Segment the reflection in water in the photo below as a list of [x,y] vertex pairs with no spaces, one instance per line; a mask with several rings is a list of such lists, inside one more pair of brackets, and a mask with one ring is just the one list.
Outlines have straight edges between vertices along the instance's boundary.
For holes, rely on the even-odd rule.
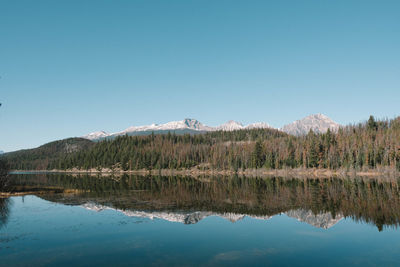
[[220,216],[232,221],[236,221],[246,216],[263,219],[268,219],[272,216],[283,213],[299,220],[321,228],[329,228],[343,218],[349,217],[355,220],[374,224],[380,230],[388,226],[397,227],[400,222],[400,190],[398,181],[382,181],[363,179],[302,179],[223,177],[196,178],[186,177],[148,177],[126,176],[115,178],[90,177],[85,175],[73,176],[62,174],[51,174],[47,175],[14,175],[14,189],[29,188],[58,188],[79,191],[79,194],[44,194],[40,196],[50,201],[73,205],[82,205],[88,209],[99,210],[111,208],[120,211],[129,216],[158,218],[190,224],[195,223],[208,216]]
[[310,210],[307,210],[300,209],[296,210],[293,210],[286,212],[286,215],[290,217],[295,218],[302,222],[305,222],[316,227],[321,228],[327,229],[333,226],[341,220],[343,219],[343,215],[339,213],[334,218],[331,213],[332,212],[327,212],[323,213],[315,214]]
[[4,227],[7,224],[10,211],[11,199],[7,198],[0,198],[0,229]]
[[[127,216],[153,219],[161,219],[173,222],[177,222],[187,224],[194,224],[207,217],[212,216],[217,216],[232,222],[236,222],[243,219],[247,216],[253,219],[268,220],[273,216],[258,216],[245,214],[229,213],[215,213],[211,211],[182,212],[162,211],[147,211],[123,210],[115,209],[105,206],[93,203],[87,203],[82,205],[84,208],[98,212],[109,209],[115,210],[122,213]],[[311,211],[306,211],[301,209],[299,210],[292,210],[285,213],[288,216],[297,219],[302,222],[305,222],[316,227],[327,229],[331,227],[341,220],[344,216],[338,215],[333,219],[331,212],[322,213],[314,215]]]
[[172,222],[177,222],[187,224],[194,224],[207,217],[212,216],[217,216],[228,220],[234,222],[241,220],[247,216],[256,219],[268,220],[272,217],[266,216],[253,216],[244,214],[230,213],[218,213],[210,211],[198,211],[194,212],[174,211],[149,211],[127,210],[123,210],[115,209],[105,206],[93,203],[87,203],[82,205],[85,209],[96,211],[98,212],[109,209],[115,210],[122,213],[127,216],[132,217],[136,217],[154,219],[161,219]]

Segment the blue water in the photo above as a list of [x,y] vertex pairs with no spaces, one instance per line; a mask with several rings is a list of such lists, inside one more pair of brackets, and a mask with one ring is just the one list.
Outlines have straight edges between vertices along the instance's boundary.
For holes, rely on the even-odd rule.
[[79,205],[72,206],[48,201],[36,196],[10,197],[7,220],[0,229],[0,266],[36,266],[40,265],[59,266],[100,266],[104,265],[171,266],[272,266],[345,266],[349,265],[370,266],[400,266],[400,231],[389,227],[380,232],[375,225],[354,221],[349,218],[344,218],[328,229],[319,228],[280,213],[267,220],[246,217],[235,222],[216,216],[207,217],[194,224],[186,224],[159,219],[154,219],[126,216],[120,211],[109,209],[98,212],[86,209]]

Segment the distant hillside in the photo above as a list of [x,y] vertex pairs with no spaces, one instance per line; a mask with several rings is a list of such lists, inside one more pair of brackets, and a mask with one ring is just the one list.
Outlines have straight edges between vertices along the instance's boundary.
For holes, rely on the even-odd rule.
[[62,140],[56,141],[45,144],[37,148],[31,149],[21,150],[13,152],[6,153],[1,155],[1,158],[8,162],[11,169],[22,169],[26,170],[41,169],[46,169],[50,162],[62,160],[66,155],[80,151],[88,149],[94,145],[92,141],[82,138],[69,138]]

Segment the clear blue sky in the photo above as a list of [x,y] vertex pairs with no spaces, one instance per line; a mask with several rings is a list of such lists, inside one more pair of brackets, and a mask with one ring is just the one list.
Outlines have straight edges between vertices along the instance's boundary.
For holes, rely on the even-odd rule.
[[400,115],[400,1],[350,1],[282,1],[186,0],[74,1],[30,1],[0,0],[0,103],[0,150],[8,151],[34,147],[53,140],[82,135],[99,130],[110,132],[122,130],[132,125],[159,123],[191,117],[209,125],[217,125],[231,119],[245,123],[264,121],[277,127],[313,113],[323,113],[342,124],[363,121],[372,113],[379,118]]

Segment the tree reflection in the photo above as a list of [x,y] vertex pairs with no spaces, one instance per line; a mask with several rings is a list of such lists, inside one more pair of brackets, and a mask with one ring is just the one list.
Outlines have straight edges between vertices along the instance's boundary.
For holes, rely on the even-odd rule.
[[8,198],[0,198],[0,229],[1,229],[7,224],[9,215],[10,213],[11,200]]
[[374,224],[381,230],[387,227],[396,227],[400,225],[400,189],[398,180],[389,181],[373,179],[338,179],[332,178],[316,179],[276,178],[214,177],[195,178],[191,177],[164,177],[158,176],[142,177],[134,176],[112,177],[95,177],[84,175],[76,176],[51,174],[53,175],[24,175],[16,176],[14,180],[16,186],[33,187],[57,187],[70,190],[78,190],[80,194],[59,194],[43,195],[42,197],[49,200],[74,205],[91,202],[114,207],[118,209],[172,211],[176,210],[185,211],[205,211],[238,213],[259,216],[271,216],[293,210],[310,210],[314,214],[331,213],[334,219],[337,214],[359,221]]

